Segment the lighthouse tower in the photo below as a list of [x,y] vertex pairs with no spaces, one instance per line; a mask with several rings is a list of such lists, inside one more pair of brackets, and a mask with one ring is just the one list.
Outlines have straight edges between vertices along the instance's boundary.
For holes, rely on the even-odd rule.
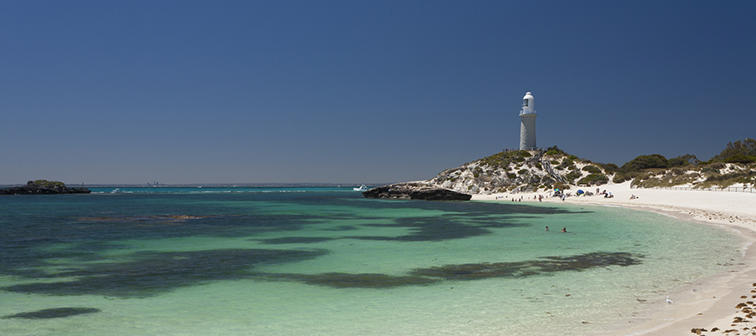
[[519,114],[521,119],[520,140],[520,150],[536,150],[536,113],[534,105],[534,98],[531,92],[527,92],[523,98],[522,108]]

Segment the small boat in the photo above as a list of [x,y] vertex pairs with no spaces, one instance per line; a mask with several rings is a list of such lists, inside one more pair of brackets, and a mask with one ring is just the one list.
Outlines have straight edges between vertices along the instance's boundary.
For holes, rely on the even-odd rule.
[[118,188],[113,189],[110,193],[112,194],[119,193],[120,193],[120,189]]
[[357,188],[353,188],[354,192],[355,191],[363,192],[368,190],[368,187],[367,186],[363,184],[362,186],[361,184],[361,186]]

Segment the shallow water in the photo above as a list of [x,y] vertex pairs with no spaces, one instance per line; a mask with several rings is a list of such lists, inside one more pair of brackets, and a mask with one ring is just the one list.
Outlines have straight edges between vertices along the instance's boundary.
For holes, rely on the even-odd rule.
[[[102,195],[12,196],[0,198],[0,331],[1,335],[130,335],[149,334],[172,335],[463,335],[538,334],[532,328],[546,329],[547,335],[579,334],[631,317],[687,282],[725,270],[737,260],[737,238],[728,232],[655,214],[616,208],[541,204],[528,206],[508,203],[397,201],[369,200],[350,190],[331,188],[205,188],[199,192],[190,188],[123,188],[113,195],[110,188],[97,190]],[[557,232],[565,226],[569,233]]]

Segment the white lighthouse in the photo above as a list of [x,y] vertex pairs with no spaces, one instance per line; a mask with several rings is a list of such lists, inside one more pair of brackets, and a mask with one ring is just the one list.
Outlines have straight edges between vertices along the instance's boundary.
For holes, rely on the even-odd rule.
[[523,98],[522,108],[519,115],[521,120],[520,139],[520,150],[536,150],[536,113],[534,105],[534,98],[531,92],[527,92]]

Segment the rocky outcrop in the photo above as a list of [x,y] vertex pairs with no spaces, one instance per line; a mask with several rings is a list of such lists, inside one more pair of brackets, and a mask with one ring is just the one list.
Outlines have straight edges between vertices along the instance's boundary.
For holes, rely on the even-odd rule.
[[56,181],[38,180],[34,181],[29,181],[26,185],[4,188],[0,189],[0,195],[38,194],[67,194],[90,193],[89,189],[81,187],[67,187],[64,183]]
[[398,199],[433,200],[470,200],[472,196],[469,194],[462,193],[425,183],[400,183],[383,186],[373,188],[367,191],[363,192],[363,196],[367,198]]

